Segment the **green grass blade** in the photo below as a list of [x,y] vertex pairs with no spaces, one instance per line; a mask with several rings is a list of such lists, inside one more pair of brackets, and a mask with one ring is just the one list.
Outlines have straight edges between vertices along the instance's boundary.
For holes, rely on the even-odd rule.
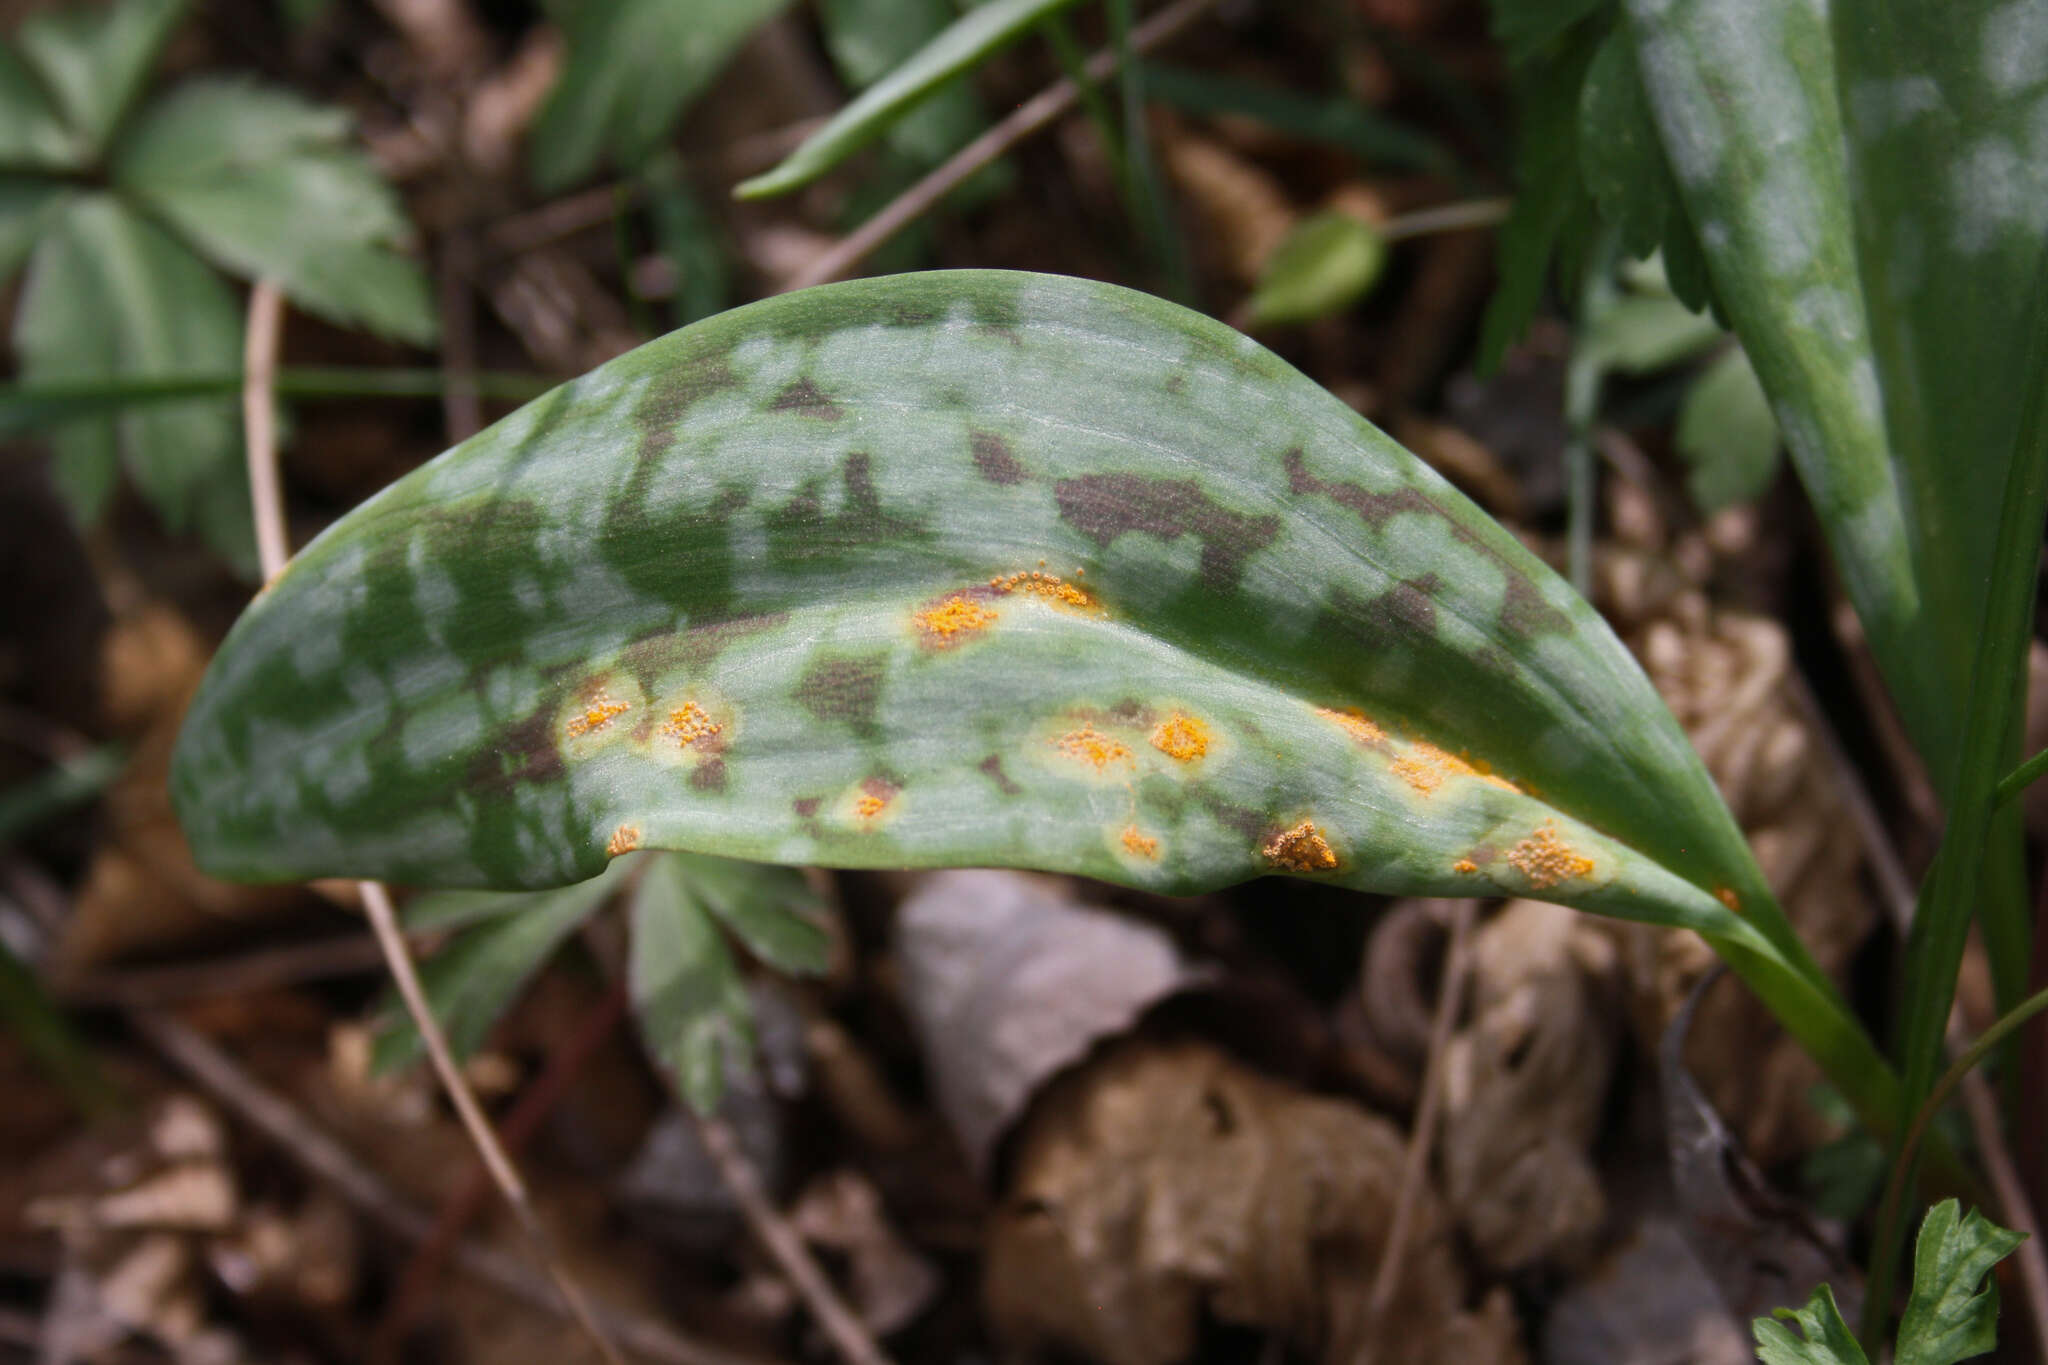
[[217,874],[254,880],[347,873],[443,887],[573,882],[631,847],[679,849],[787,864],[1037,866],[1183,894],[1277,872],[1381,891],[1449,895],[1528,894],[1713,935],[1866,1111],[1888,1117],[1888,1073],[1792,934],[1697,757],[1630,657],[1590,608],[1506,532],[1349,408],[1245,337],[1167,302],[1090,281],[999,272],[936,272],[806,290],[723,314],[654,342],[541,399],[379,495],[303,551],[234,629],[190,712],[174,765],[174,798],[199,860]]
[[733,193],[744,200],[784,194],[811,182],[884,133],[898,119],[953,79],[1032,30],[1046,19],[1071,7],[1076,0],[992,0],[966,13],[886,77],[868,87],[776,167],[737,186]]
[[6,843],[58,813],[91,800],[118,775],[127,755],[118,745],[97,747],[53,766],[50,770],[0,791],[0,843]]

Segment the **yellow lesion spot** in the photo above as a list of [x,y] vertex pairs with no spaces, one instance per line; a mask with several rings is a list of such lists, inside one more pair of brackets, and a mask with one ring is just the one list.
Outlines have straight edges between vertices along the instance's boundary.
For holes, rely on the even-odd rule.
[[1158,855],[1158,840],[1143,833],[1136,824],[1126,825],[1121,833],[1120,841],[1125,851],[1136,857],[1154,861]]
[[1329,708],[1317,708],[1317,714],[1341,727],[1355,740],[1361,744],[1370,745],[1384,741],[1387,737],[1385,730],[1356,708],[1333,709]]
[[885,815],[896,801],[901,789],[896,783],[881,777],[868,777],[859,784],[851,802],[852,815],[857,822],[866,825],[875,822]]
[[641,833],[638,827],[630,824],[622,824],[613,833],[606,846],[607,856],[616,857],[635,850],[639,844]]
[[722,732],[723,726],[713,719],[699,703],[693,700],[686,700],[679,706],[671,710],[667,720],[661,727],[661,733],[677,742],[677,747],[687,749],[693,745],[716,736]]
[[1115,763],[1129,763],[1132,759],[1132,750],[1121,741],[1090,726],[1083,726],[1059,737],[1055,742],[1055,748],[1064,756],[1092,767],[1098,772],[1103,772]]
[[998,594],[1026,593],[1056,604],[1080,610],[1099,610],[1099,599],[1090,591],[1051,574],[1038,571],[1027,571],[993,578],[989,582],[989,587]]
[[1426,795],[1435,793],[1450,777],[1475,778],[1506,791],[1519,792],[1519,788],[1459,755],[1453,754],[1427,741],[1416,740],[1408,752],[1392,762],[1389,771],[1417,791]]
[[1276,867],[1295,872],[1320,872],[1334,870],[1338,865],[1338,858],[1320,829],[1312,821],[1304,820],[1293,827],[1275,835],[1262,846],[1263,856]]
[[1525,875],[1536,890],[1548,889],[1568,880],[1581,879],[1591,876],[1595,869],[1595,863],[1572,847],[1560,836],[1554,821],[1546,821],[1537,830],[1514,846],[1506,856],[1509,864]]
[[946,648],[958,643],[962,638],[984,630],[998,619],[998,611],[966,593],[954,593],[916,613],[911,620],[930,646]]
[[585,700],[583,711],[569,718],[565,730],[568,737],[577,738],[598,732],[606,727],[618,716],[629,710],[629,703],[612,698],[607,692],[600,691]]
[[1461,859],[1454,864],[1453,871],[1461,875],[1475,875],[1479,870],[1477,863],[1468,858]]
[[1209,751],[1211,736],[1208,726],[1198,718],[1176,710],[1165,718],[1151,733],[1150,742],[1156,749],[1177,761],[1185,763],[1204,757]]

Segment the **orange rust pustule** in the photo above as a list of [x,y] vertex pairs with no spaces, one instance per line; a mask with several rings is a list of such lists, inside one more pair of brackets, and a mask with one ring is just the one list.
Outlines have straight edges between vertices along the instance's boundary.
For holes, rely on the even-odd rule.
[[1304,820],[1295,826],[1271,837],[1262,847],[1262,855],[1276,867],[1295,872],[1322,872],[1334,870],[1338,865],[1338,858],[1321,831],[1312,821]]
[[1715,891],[1716,897],[1730,910],[1738,914],[1742,914],[1742,908],[1740,900],[1736,892],[1730,887],[1724,885],[1719,887]]
[[630,824],[622,824],[613,833],[606,846],[606,854],[612,858],[635,850],[639,845],[641,833],[638,827]]
[[1134,856],[1149,860],[1156,860],[1158,853],[1158,840],[1145,834],[1134,824],[1126,827],[1121,834],[1121,844],[1126,851]]
[[1178,762],[1187,763],[1204,757],[1209,751],[1211,736],[1208,726],[1199,718],[1175,710],[1151,732],[1150,742],[1155,748]]
[[612,699],[608,694],[601,691],[586,702],[582,713],[571,718],[565,728],[568,737],[577,738],[601,730],[630,708],[628,703]]
[[1506,854],[1509,864],[1525,875],[1536,890],[1549,889],[1564,881],[1589,877],[1595,871],[1595,862],[1568,845],[1559,834],[1554,821],[1546,821],[1536,831],[1519,842]]
[[1453,866],[1453,871],[1461,875],[1475,875],[1479,869],[1477,863],[1468,858],[1457,861]]
[[724,729],[696,701],[685,701],[681,706],[673,709],[661,729],[662,734],[677,741],[678,747],[686,748],[717,736]]
[[863,780],[860,785],[861,795],[854,801],[854,811],[857,817],[865,821],[873,820],[886,811],[901,789],[896,784],[884,778],[872,777]]
[[999,612],[965,592],[956,592],[917,612],[911,619],[927,645],[936,648],[950,648],[965,638],[985,630],[998,619]]
[[1026,593],[1057,604],[1081,610],[1095,610],[1100,608],[1099,599],[1091,592],[1051,574],[1037,571],[1028,571],[992,578],[988,586],[998,594]]
[[1409,752],[1390,764],[1390,771],[1417,791],[1426,795],[1435,793],[1451,776],[1476,778],[1501,789],[1518,792],[1519,788],[1463,757],[1449,752],[1427,741],[1419,740],[1413,742]]
[[1056,746],[1063,755],[1090,766],[1099,772],[1105,770],[1113,763],[1129,763],[1133,752],[1122,741],[1088,726],[1063,734],[1056,742]]
[[1317,708],[1317,714],[1341,727],[1355,740],[1361,744],[1372,745],[1385,741],[1387,737],[1385,730],[1356,708],[1333,709],[1329,708]]

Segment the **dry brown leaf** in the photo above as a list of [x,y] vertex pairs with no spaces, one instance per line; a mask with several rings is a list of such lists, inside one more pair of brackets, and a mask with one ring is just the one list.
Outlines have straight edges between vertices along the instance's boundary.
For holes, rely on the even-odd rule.
[[1164,124],[1166,132],[1160,143],[1164,166],[1204,228],[1199,238],[1216,265],[1242,287],[1254,286],[1274,248],[1294,225],[1298,215],[1281,184],[1267,171],[1220,142]]
[[807,1242],[830,1249],[846,1259],[853,1306],[866,1326],[878,1335],[887,1335],[909,1324],[935,1299],[943,1283],[934,1263],[907,1243],[892,1225],[876,1188],[863,1174],[844,1168],[820,1177],[807,1186],[788,1215],[793,1227]]
[[1147,1007],[1197,980],[1163,932],[1132,920],[1072,903],[1054,880],[996,870],[958,870],[930,875],[898,910],[897,940],[903,991],[944,1114],[977,1170],[986,1173],[996,1142],[1048,1078],[1084,1056],[1096,1043],[1129,1027]]

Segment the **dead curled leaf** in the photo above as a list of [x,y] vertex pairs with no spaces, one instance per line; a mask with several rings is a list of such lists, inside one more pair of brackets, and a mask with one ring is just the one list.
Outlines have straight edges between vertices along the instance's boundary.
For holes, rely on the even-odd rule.
[[1257,1074],[1205,1043],[1126,1040],[1049,1087],[1020,1128],[1010,1188],[992,1218],[982,1286],[997,1333],[1020,1350],[1057,1346],[1109,1365],[1164,1365],[1193,1355],[1203,1318],[1275,1332],[1297,1349],[1332,1365],[1371,1357],[1382,1365],[1450,1361],[1483,1365],[1524,1360],[1516,1320],[1503,1289],[1468,1312],[1466,1279],[1453,1251],[1451,1221],[1435,1192],[1423,1190],[1388,1320],[1368,1323],[1366,1306],[1402,1176],[1404,1137],[1394,1126],[1345,1102],[1311,1095]]
[[1592,1251],[1606,1221],[1607,1201],[1587,1153],[1599,1128],[1617,1051],[1619,966],[1612,940],[1578,912],[1535,901],[1511,901],[1474,934],[1471,1020],[1448,1045],[1441,1159],[1446,1199],[1477,1253],[1491,1269],[1507,1274],[1545,1263],[1576,1265]]

